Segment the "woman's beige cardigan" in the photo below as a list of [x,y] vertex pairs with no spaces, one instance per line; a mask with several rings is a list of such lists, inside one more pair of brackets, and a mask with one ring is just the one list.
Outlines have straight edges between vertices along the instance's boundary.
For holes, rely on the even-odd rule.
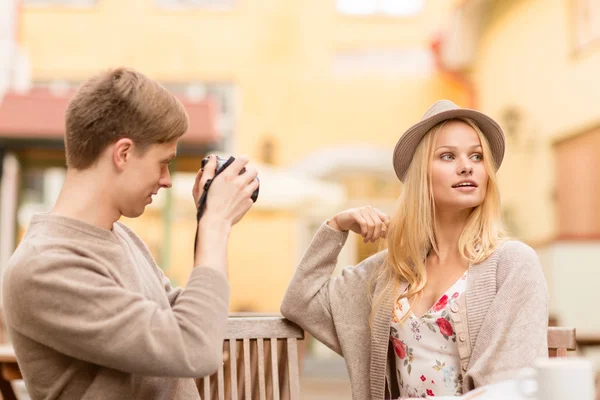
[[[385,282],[377,282],[375,292],[386,291],[385,300],[375,313],[371,330],[369,323],[371,308],[368,292],[373,267],[385,261],[387,252],[381,252],[352,267],[345,268],[341,276],[331,277],[339,254],[348,236],[347,232],[339,232],[324,224],[313,239],[290,283],[281,306],[282,314],[299,325],[344,358],[347,365],[354,399],[371,399],[398,398],[393,351],[388,347],[394,295],[392,286]],[[485,262],[470,266],[467,289],[451,310],[452,317],[458,340],[461,367],[463,372],[463,392],[510,377],[521,368],[531,366],[536,358],[547,357],[548,296],[546,284],[538,258],[531,248],[517,240],[503,243]]]

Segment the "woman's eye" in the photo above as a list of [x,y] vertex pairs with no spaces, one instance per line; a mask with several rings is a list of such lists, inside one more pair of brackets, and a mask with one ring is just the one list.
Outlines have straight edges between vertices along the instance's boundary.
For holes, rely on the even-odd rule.
[[443,160],[448,160],[448,161],[453,159],[454,158],[452,154],[451,154],[445,153],[447,154],[442,154],[440,158]]
[[475,154],[471,157],[473,160],[480,161],[484,158],[483,157],[481,154]]

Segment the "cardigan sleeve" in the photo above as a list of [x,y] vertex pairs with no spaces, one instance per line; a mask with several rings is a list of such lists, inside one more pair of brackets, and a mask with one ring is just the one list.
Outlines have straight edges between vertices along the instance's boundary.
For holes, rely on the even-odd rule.
[[470,380],[469,387],[474,388],[514,377],[520,369],[532,366],[536,358],[548,357],[547,340],[548,318],[548,295],[546,283],[539,260],[534,250],[520,242],[512,241],[506,243],[498,260],[497,273],[497,293],[488,309],[473,347],[471,358],[465,378]]
[[[281,305],[281,312],[284,316],[297,324],[334,351],[343,356],[336,329],[341,321],[336,321],[336,314],[331,310],[342,305],[349,307],[356,307],[357,301],[361,304],[360,308],[369,307],[368,289],[370,274],[374,265],[382,262],[387,252],[380,252],[368,258],[356,266],[344,268],[340,277],[331,277],[336,266],[339,254],[348,236],[348,232],[339,232],[324,224],[317,232],[303,257],[290,282]],[[365,293],[361,296],[355,296],[349,301],[347,297],[350,293]]]

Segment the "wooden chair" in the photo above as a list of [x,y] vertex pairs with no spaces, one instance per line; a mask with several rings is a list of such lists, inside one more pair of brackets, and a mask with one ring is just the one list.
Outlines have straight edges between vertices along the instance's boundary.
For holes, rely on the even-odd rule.
[[[197,382],[203,400],[216,399],[249,399],[299,400],[299,369],[297,340],[305,338],[303,330],[291,322],[280,316],[250,316],[239,317],[233,316],[229,318],[224,350],[224,364],[213,376],[200,378]],[[11,382],[23,379],[11,345],[0,345],[0,392],[4,400],[16,400]]]
[[203,400],[250,399],[299,400],[299,369],[297,340],[305,338],[303,330],[291,322],[280,316],[230,316],[224,346],[224,364],[212,377],[205,377],[198,380],[198,387]]
[[[279,316],[252,316],[236,317],[229,317],[228,327],[224,347],[224,363],[217,373],[210,377],[200,378],[197,382],[203,400],[216,399],[222,400],[243,398],[248,400],[252,399],[299,400],[299,374],[297,340],[305,338],[303,330],[291,322]],[[16,399],[9,382],[22,378],[11,345],[0,346],[0,388],[5,400]],[[575,328],[557,327],[548,327],[548,347],[550,356],[566,357],[567,353],[576,349],[576,332]]]
[[548,341],[549,357],[567,357],[567,351],[572,351],[576,350],[576,328],[558,327],[552,326],[548,328]]

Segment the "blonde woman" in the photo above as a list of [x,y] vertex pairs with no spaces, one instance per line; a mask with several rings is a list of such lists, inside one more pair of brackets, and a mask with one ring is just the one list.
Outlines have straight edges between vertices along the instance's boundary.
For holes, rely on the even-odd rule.
[[[442,100],[434,104],[417,124],[407,130],[396,145],[393,162],[395,171],[403,186],[398,209],[391,219],[378,210],[368,206],[343,211],[325,223],[316,234],[290,283],[281,307],[281,313],[345,358],[354,399],[373,399],[459,395],[483,385],[511,378],[519,369],[530,366],[537,357],[547,357],[547,288],[539,261],[534,251],[523,243],[508,238],[502,227],[496,173],[504,157],[505,139],[499,124],[478,111],[460,108],[450,101]],[[340,277],[330,277],[350,230],[361,235],[366,242],[385,238],[385,250],[344,271]]]

